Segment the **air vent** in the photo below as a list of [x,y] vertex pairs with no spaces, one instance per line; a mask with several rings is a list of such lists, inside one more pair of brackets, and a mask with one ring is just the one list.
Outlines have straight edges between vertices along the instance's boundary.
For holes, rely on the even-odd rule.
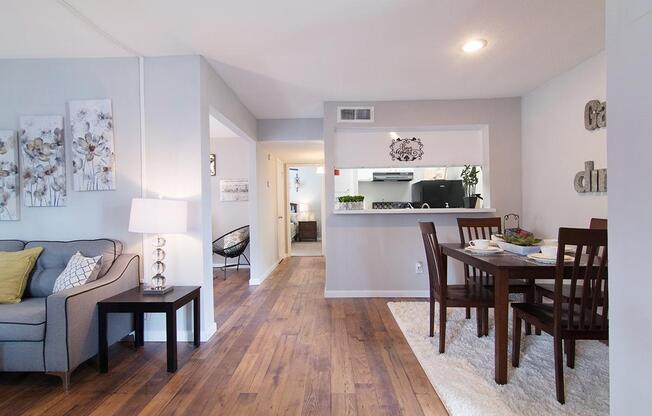
[[374,122],[374,107],[338,107],[338,122]]

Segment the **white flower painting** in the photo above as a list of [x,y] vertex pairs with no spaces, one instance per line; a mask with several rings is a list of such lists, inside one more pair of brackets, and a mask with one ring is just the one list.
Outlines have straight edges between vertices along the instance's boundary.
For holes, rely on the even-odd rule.
[[73,189],[77,191],[102,191],[115,189],[115,164],[112,109],[111,99],[96,100],[70,101],[69,106],[72,139]]
[[220,191],[220,201],[248,201],[248,196],[249,188],[247,179],[223,179],[219,181]]
[[0,221],[14,221],[19,219],[18,184],[19,186],[18,165],[18,150],[16,136],[14,131],[0,131]]
[[24,204],[28,207],[60,207],[66,205],[66,182],[63,117],[59,116],[25,116],[20,118],[20,130],[19,145],[21,157],[21,179]]

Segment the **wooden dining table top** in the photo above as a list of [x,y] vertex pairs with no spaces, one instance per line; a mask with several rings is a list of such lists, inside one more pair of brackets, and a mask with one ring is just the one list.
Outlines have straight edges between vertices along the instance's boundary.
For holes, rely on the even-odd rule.
[[[511,274],[516,274],[523,273],[522,278],[553,278],[556,263],[544,263],[529,259],[527,256],[517,254],[506,251],[498,254],[484,255],[478,255],[464,249],[468,246],[458,243],[442,243],[440,245],[443,255],[455,258],[473,266],[480,268],[492,274],[494,269],[499,269],[506,270]],[[580,266],[586,263],[586,254],[580,260]],[[567,264],[569,271],[572,267],[572,261]]]

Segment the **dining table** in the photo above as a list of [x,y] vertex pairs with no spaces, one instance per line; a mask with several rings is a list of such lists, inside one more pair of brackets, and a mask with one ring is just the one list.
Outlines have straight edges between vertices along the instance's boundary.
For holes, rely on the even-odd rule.
[[[522,279],[530,281],[537,279],[546,279],[551,280],[555,278],[556,263],[543,263],[532,260],[524,256],[505,251],[499,254],[485,255],[475,254],[466,249],[465,245],[458,243],[444,243],[440,244],[443,261],[443,271],[447,274],[447,257],[452,258],[493,276],[494,282],[493,290],[494,294],[495,346],[495,382],[499,384],[506,384],[508,372],[508,323],[509,301],[509,279]],[[570,276],[572,269],[572,262],[567,267]],[[446,282],[446,276],[442,279]]]

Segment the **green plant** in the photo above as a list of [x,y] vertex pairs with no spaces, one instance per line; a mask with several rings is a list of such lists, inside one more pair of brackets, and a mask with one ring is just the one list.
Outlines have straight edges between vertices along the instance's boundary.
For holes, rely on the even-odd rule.
[[463,170],[461,176],[465,190],[466,196],[471,197],[475,195],[476,186],[479,181],[478,175],[480,171],[476,166],[465,165]]
[[338,197],[338,201],[341,203],[354,202],[363,202],[364,198],[364,196],[360,195],[350,196],[352,195],[348,195],[344,196]]

